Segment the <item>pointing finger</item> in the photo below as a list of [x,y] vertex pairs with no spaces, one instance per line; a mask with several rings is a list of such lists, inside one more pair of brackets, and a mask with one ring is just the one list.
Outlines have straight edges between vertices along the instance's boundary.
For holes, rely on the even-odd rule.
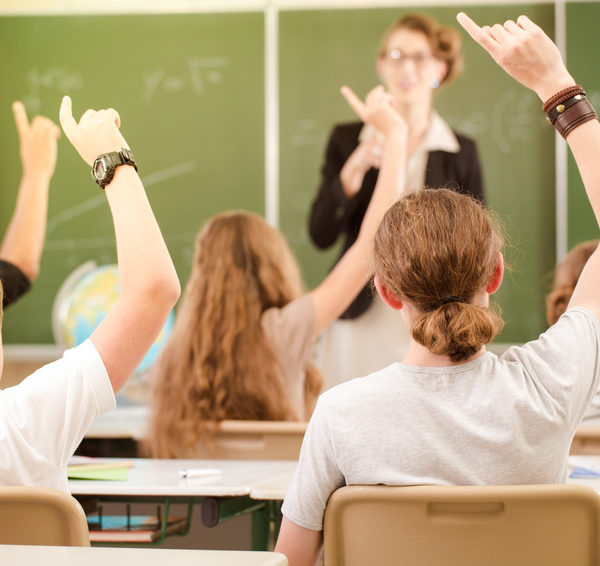
[[347,86],[343,86],[340,91],[352,109],[356,112],[358,116],[362,118],[365,112],[365,106],[358,96],[353,92],[351,88]]
[[479,26],[468,16],[464,12],[460,12],[457,16],[457,20],[460,24],[474,40],[490,53],[495,50],[496,42],[492,36]]
[[24,105],[19,101],[15,101],[12,106],[15,122],[19,137],[23,137],[29,128],[29,124],[28,119]]
[[72,135],[75,131],[77,127],[77,123],[73,117],[72,112],[72,102],[69,96],[64,96],[61,105],[59,112],[59,119],[64,132],[66,136],[70,139]]

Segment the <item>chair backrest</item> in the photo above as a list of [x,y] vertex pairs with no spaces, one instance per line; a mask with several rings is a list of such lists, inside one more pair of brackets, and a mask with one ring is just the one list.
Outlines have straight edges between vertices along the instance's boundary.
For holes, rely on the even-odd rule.
[[580,425],[576,431],[572,443],[571,442],[570,454],[600,455],[600,426]]
[[307,424],[306,422],[225,420],[220,423],[214,438],[199,445],[197,458],[212,459],[256,460],[268,459],[273,460],[298,460],[301,446]]
[[434,566],[504,566],[509,565],[530,566],[551,565],[590,566],[599,564],[600,497],[592,489],[577,485],[533,485],[529,486],[418,486],[402,487],[380,486],[346,486],[333,493],[326,507],[324,529],[324,566],[349,566],[371,564],[401,566],[405,565]]
[[2,486],[0,490],[0,544],[6,544],[60,546],[90,546],[89,535],[85,513],[77,501],[68,494],[54,489],[38,487]]

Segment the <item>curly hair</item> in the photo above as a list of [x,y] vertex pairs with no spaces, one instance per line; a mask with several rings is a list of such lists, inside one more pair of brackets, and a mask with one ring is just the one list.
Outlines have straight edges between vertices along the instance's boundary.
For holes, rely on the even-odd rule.
[[[404,196],[388,210],[377,232],[375,242],[375,273],[383,285],[398,297],[413,304],[420,313],[411,329],[412,337],[436,355],[445,355],[455,362],[467,360],[493,339],[503,327],[504,321],[490,308],[470,303],[475,294],[486,286],[498,264],[498,255],[504,243],[499,230],[482,204],[471,197],[448,189],[425,189]],[[447,297],[455,297],[460,300],[445,303],[441,301]]]
[[385,33],[382,39],[378,53],[378,57],[384,56],[388,48],[388,43],[392,34],[398,30],[405,29],[423,33],[426,37],[434,56],[446,62],[447,66],[447,72],[440,84],[449,83],[462,73],[464,61],[461,44],[461,38],[459,32],[452,27],[441,25],[431,17],[420,13],[412,13],[404,16],[396,21]]
[[[149,445],[150,453],[156,457],[193,457],[200,441],[209,440],[219,421],[226,419],[259,420],[298,420],[299,416],[286,398],[281,370],[275,354],[262,329],[261,320],[264,310],[273,307],[282,307],[302,294],[302,285],[298,267],[282,235],[259,216],[248,212],[228,212],[213,217],[198,234],[191,273],[169,342],[157,362],[153,376],[153,415]],[[306,415],[311,415],[321,384],[321,375],[312,365],[307,371],[305,386]]]
[[562,262],[555,269],[553,288],[546,298],[546,317],[548,325],[552,325],[557,322],[561,315],[565,312],[578,280],[585,265],[598,246],[600,240],[592,240],[580,244],[576,246],[570,251]]

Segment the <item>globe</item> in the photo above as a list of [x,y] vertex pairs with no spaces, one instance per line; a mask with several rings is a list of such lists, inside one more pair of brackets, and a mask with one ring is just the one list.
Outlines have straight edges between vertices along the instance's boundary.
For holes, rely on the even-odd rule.
[[[91,261],[84,264],[71,273],[62,285],[54,302],[52,316],[53,332],[56,343],[65,349],[77,346],[90,337],[92,333],[115,303],[119,296],[119,277],[118,266],[114,264],[99,266]],[[133,377],[123,391],[124,397],[132,397],[133,401],[144,402],[148,388],[142,376],[153,365],[161,351],[168,341],[174,325],[174,314],[171,312],[163,328],[150,349],[134,373]],[[131,390],[131,396],[126,393]]]

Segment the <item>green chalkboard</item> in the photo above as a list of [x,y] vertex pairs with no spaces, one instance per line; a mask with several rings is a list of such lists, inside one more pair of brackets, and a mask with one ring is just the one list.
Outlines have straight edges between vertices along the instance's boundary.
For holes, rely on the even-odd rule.
[[[466,68],[463,76],[439,92],[436,108],[454,128],[477,139],[483,166],[488,203],[499,215],[509,236],[508,259],[513,268],[498,295],[508,325],[497,341],[521,342],[537,336],[545,327],[543,303],[547,276],[554,266],[555,251],[553,130],[546,125],[539,99],[500,70],[487,54],[463,33]],[[429,13],[441,22],[456,25],[455,14],[465,7],[415,8],[287,11],[280,14],[280,55],[281,225],[302,265],[308,285],[316,285],[325,274],[336,252],[319,252],[308,242],[307,221],[310,203],[316,192],[325,145],[333,124],[356,119],[338,92],[341,84],[349,84],[362,96],[376,84],[375,61],[380,39],[385,29],[403,13],[416,10]],[[468,6],[468,13],[482,24],[501,22],[525,12],[550,34],[554,35],[554,7],[548,4],[501,6]]]
[[[16,133],[12,124],[11,101],[23,99],[30,114],[41,113],[56,119],[61,95],[70,93],[77,118],[87,108],[115,107],[121,114],[122,130],[136,157],[150,199],[183,283],[189,274],[195,233],[208,217],[224,209],[241,208],[264,213],[264,15],[260,13],[158,15],[0,17],[0,73],[3,82],[0,91],[0,168],[3,174],[0,189],[0,228],[3,232],[12,212],[20,173]],[[40,276],[31,293],[7,311],[2,331],[6,343],[52,343],[51,309],[55,294],[68,273],[90,258],[101,264],[116,262],[112,224],[104,195],[92,181],[87,167],[63,137],[60,142],[57,169],[51,187],[47,239]]]
[[[567,60],[569,70],[577,82],[584,87],[590,100],[596,109],[600,109],[600,76],[597,63],[595,59],[597,51],[598,33],[598,22],[600,22],[600,3],[578,3],[567,3]],[[598,239],[600,235],[597,223],[588,200],[574,159],[569,151],[568,176],[568,245],[569,249],[580,242],[591,239]]]

